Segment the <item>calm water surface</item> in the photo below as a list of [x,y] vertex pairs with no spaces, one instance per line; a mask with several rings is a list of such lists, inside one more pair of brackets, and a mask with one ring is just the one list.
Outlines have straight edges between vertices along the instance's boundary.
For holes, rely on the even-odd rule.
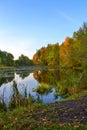
[[[42,102],[47,103],[53,102],[56,101],[60,100],[63,98],[60,96],[56,96],[55,98],[55,95],[56,89],[55,89],[57,84],[56,83],[58,82],[59,78],[59,72],[60,71],[51,69],[49,70],[36,70],[32,71],[28,70],[24,71],[23,70],[15,71],[0,71],[0,102],[4,101],[8,106],[9,101],[10,101],[12,96],[14,92],[13,91],[13,81],[15,81],[16,82],[19,93],[24,97],[25,95],[25,90],[26,92],[26,93],[27,98],[30,93],[32,95],[34,99],[37,99],[38,95],[39,96]],[[40,85],[42,84],[51,86],[51,89],[49,91],[45,91],[45,89],[43,93],[38,92],[37,93],[36,88]]]

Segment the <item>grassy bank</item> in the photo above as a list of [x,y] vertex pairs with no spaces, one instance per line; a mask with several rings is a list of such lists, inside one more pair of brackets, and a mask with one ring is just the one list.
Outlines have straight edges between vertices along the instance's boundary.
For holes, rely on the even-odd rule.
[[[35,106],[37,107],[31,110],[28,109],[30,108],[16,108],[15,110],[8,112],[0,112],[0,130],[84,130],[82,129],[86,130],[87,129],[87,125],[81,125],[78,123],[71,124],[69,123],[62,123],[57,120],[59,119],[54,118],[53,113],[55,112],[50,113],[49,117],[46,117],[46,114],[50,112],[48,108],[50,106],[48,105],[46,106]],[[48,112],[46,110],[47,108]]]
[[[6,111],[0,111],[0,130],[84,130],[82,129],[87,130],[87,119],[86,115],[87,111],[87,100],[86,93],[84,91],[83,94],[79,96],[73,99],[78,99],[76,100],[70,100],[72,99],[65,101],[52,103],[50,104],[43,104],[39,102],[37,103],[29,104],[26,106],[22,106],[17,107],[14,109]],[[84,94],[85,93],[85,97],[82,97]]]
[[[38,97],[36,101],[32,98],[30,94],[29,93],[28,100],[26,97],[27,93],[25,88],[25,98],[22,98],[17,88],[17,85],[14,81],[13,86],[14,93],[13,95],[10,104],[9,102],[9,107],[7,111],[3,99],[3,103],[0,104],[0,130],[87,130],[87,92],[86,88],[78,92],[73,94],[64,100],[60,102],[58,102],[47,104],[42,104],[39,97]],[[37,87],[36,91],[42,94],[45,92],[48,93],[50,90],[51,92],[51,87],[45,84],[41,84],[41,85]],[[69,85],[65,85],[68,86],[70,86],[71,83],[71,88],[69,88],[69,90],[73,88],[73,78],[68,76],[69,81]],[[64,89],[65,83],[63,87],[63,84],[61,88]],[[34,67],[32,67],[28,69],[34,69]],[[83,81],[86,85],[86,82]],[[25,69],[27,68],[23,68],[21,69]],[[76,87],[79,87],[79,83],[78,86]],[[78,81],[76,80],[74,80],[74,81]],[[19,69],[21,68],[16,68]],[[86,81],[86,77],[85,80]],[[83,80],[79,80],[81,81]],[[60,83],[59,85],[61,85]],[[87,75],[87,72],[86,73]]]
[[[87,90],[84,90],[78,93],[76,93],[64,99],[64,101],[72,100],[76,100],[80,99],[85,96],[87,96]],[[63,100],[62,99],[62,101],[63,101]]]

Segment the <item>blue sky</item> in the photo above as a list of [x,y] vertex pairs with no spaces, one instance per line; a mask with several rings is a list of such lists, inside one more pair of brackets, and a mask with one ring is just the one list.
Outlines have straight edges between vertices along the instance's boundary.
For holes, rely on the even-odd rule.
[[47,44],[52,44],[58,42],[61,44],[65,39],[68,36],[72,37],[74,31],[76,31],[82,26],[83,22],[87,22],[87,0],[0,0],[0,49],[3,50],[10,52],[16,57],[14,58],[18,58],[19,55],[23,54],[31,58],[36,51],[37,50],[43,46],[47,46]]

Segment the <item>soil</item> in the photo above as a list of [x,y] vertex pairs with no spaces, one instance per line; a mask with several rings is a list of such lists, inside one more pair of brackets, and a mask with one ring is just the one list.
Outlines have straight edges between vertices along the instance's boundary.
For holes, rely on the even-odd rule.
[[35,121],[36,120],[37,124],[39,123],[40,126],[43,122],[44,125],[46,122],[51,123],[62,124],[60,125],[67,124],[78,125],[82,125],[87,124],[87,96],[85,97],[81,98],[83,99],[75,100],[71,100],[62,102],[58,102],[51,104],[49,104],[45,107],[43,108],[45,109],[39,108],[35,111],[34,115],[32,115],[32,119],[33,117]]

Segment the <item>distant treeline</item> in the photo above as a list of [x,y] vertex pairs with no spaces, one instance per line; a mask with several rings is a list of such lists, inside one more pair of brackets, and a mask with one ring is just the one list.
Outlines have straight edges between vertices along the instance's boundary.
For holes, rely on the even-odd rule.
[[38,50],[37,51],[34,55],[32,60],[31,60],[26,56],[23,55],[23,54],[16,60],[14,60],[14,56],[12,54],[5,51],[1,51],[0,49],[0,66],[25,66],[37,64],[40,65],[48,65],[57,66],[61,66],[74,67],[72,66],[79,67],[87,67],[87,23],[84,23],[82,27],[80,27],[78,31],[73,33],[73,34],[72,38],[68,37],[67,36],[65,40],[60,46],[59,43],[52,44],[48,44],[47,47],[43,47]]
[[80,27],[78,31],[73,33],[73,37],[72,38],[68,37],[67,36],[65,40],[60,46],[59,43],[52,44],[48,44],[48,46],[47,47],[43,47],[38,50],[37,51],[34,55],[33,58],[34,63],[37,64],[46,65],[50,65],[55,66],[53,65],[61,66],[74,67],[72,66],[79,67],[87,67],[87,23],[84,23],[82,27]]
[[26,66],[33,65],[34,64],[32,60],[31,60],[26,56],[23,55],[23,54],[20,56],[19,57],[17,60],[14,60],[14,56],[12,54],[5,51],[1,51],[0,49],[0,66]]

